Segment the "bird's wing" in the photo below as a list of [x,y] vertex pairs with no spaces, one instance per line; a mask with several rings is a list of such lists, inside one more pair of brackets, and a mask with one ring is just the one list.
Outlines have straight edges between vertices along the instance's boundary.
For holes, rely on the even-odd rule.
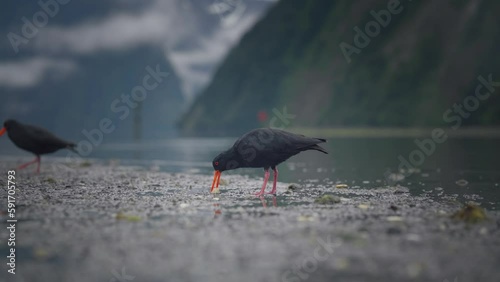
[[75,145],[70,142],[68,142],[59,138],[50,132],[42,128],[30,125],[25,125],[26,131],[30,136],[36,140],[44,144],[63,147],[68,146]]
[[262,153],[267,154],[292,154],[297,153],[303,150],[306,150],[319,143],[326,142],[322,139],[310,138],[305,136],[284,131],[276,129],[263,128],[250,131],[238,139],[232,147],[240,149],[249,148],[253,148]]
[[280,130],[267,128],[263,128],[250,131],[238,139],[233,146],[242,159],[251,159],[253,160],[257,157],[262,160],[266,160],[270,162],[277,161],[283,161],[294,155],[306,150],[316,150],[327,153],[323,148],[317,145],[318,144],[327,141],[323,139],[313,138]]
[[275,136],[276,141],[272,143],[271,149],[277,151],[301,151],[310,149],[316,145],[327,141],[324,139],[307,137],[303,135],[288,132],[280,130],[274,130]]

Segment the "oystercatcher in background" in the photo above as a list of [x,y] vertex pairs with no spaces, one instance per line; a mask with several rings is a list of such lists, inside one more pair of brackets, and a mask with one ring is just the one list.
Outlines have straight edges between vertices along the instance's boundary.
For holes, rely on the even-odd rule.
[[52,153],[60,149],[67,148],[77,153],[75,149],[76,145],[73,143],[65,141],[57,137],[45,129],[38,127],[21,123],[11,119],[4,122],[4,127],[0,131],[0,136],[6,132],[13,143],[18,147],[27,151],[31,152],[36,155],[35,160],[24,164],[18,167],[18,169],[22,169],[36,162],[37,164],[37,174],[40,170],[40,155]]
[[278,174],[276,166],[293,156],[303,151],[312,150],[316,150],[328,154],[326,150],[317,144],[326,142],[326,139],[316,138],[311,138],[301,135],[295,134],[281,130],[268,128],[261,128],[250,131],[237,140],[231,148],[215,157],[212,163],[215,170],[213,182],[210,192],[213,192],[215,188],[218,188],[221,174],[224,171],[239,168],[264,168],[264,182],[260,192],[256,193],[257,196],[263,196],[270,174],[269,167],[274,171],[273,188],[269,194],[275,194]]

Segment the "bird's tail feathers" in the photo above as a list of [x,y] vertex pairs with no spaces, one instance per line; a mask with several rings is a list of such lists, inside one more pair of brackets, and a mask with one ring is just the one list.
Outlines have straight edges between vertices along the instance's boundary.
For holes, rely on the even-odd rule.
[[325,149],[318,145],[314,145],[307,148],[311,150],[316,150],[326,154],[328,154],[328,153]]
[[76,147],[77,145],[73,143],[69,143],[66,148],[79,155],[80,155],[78,151],[77,152]]

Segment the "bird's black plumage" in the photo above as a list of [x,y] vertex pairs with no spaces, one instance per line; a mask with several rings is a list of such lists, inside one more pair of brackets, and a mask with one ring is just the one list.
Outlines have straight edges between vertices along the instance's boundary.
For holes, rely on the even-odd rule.
[[63,140],[57,137],[53,134],[45,129],[36,126],[24,124],[11,119],[4,122],[4,129],[13,143],[18,147],[24,150],[31,152],[36,155],[38,160],[40,155],[52,153],[58,150],[66,148],[75,151],[76,144]]
[[317,144],[326,142],[326,139],[316,138],[312,138],[276,129],[266,128],[261,128],[250,131],[237,140],[231,148],[217,156],[213,161],[213,167],[217,170],[222,171],[245,167],[256,168],[272,168],[283,162],[289,158],[303,151],[310,150],[316,150],[327,154],[327,151]]
[[264,168],[266,173],[270,167],[275,171],[275,178],[277,174],[276,166],[293,156],[303,151],[314,150],[327,154],[327,151],[317,144],[319,144],[327,141],[325,139],[317,138],[312,138],[276,129],[266,128],[261,128],[250,131],[237,140],[232,147],[215,157],[212,163],[215,170],[219,172],[245,167],[254,168]]
[[72,149],[76,146],[75,144],[61,139],[45,129],[36,126],[24,124],[14,120],[7,120],[4,124],[8,135],[11,140],[17,147],[33,153],[36,155],[48,154],[64,148]]

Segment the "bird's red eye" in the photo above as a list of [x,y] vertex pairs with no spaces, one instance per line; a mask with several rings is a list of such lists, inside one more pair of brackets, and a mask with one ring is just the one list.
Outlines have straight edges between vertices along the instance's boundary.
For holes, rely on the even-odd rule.
[[219,162],[217,162],[213,163],[217,166],[219,165]]

